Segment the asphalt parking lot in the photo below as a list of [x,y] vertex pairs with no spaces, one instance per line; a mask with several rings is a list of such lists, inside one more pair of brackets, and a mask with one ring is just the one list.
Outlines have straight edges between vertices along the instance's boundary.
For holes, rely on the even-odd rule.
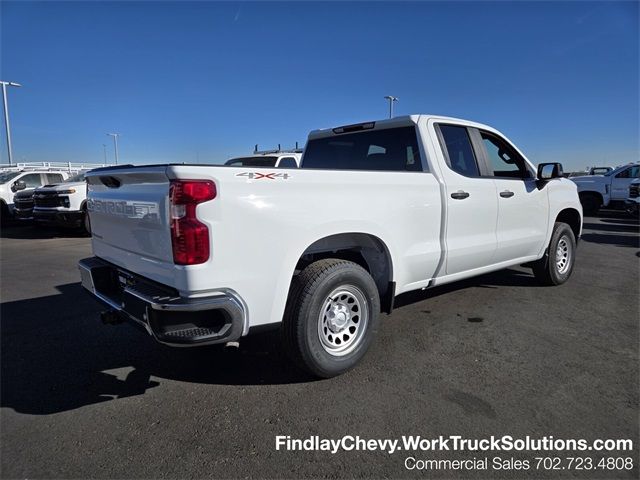
[[[237,349],[173,349],[161,346],[127,325],[104,327],[97,318],[101,307],[80,288],[76,261],[90,254],[90,240],[64,232],[15,226],[2,229],[1,312],[1,466],[3,478],[275,477],[280,478],[323,477],[423,478],[427,477],[534,478],[638,478],[639,314],[640,231],[638,223],[617,212],[603,212],[598,218],[586,217],[573,278],[562,287],[538,287],[527,269],[515,268],[429,291],[401,296],[394,314],[383,317],[380,333],[364,362],[356,369],[336,379],[317,381],[288,364],[273,334],[243,340]],[[439,436],[454,434],[480,439],[490,435],[537,436],[552,435],[557,438],[630,438],[637,450],[614,456],[633,456],[636,467],[632,471],[494,472],[411,472],[404,469],[405,453],[359,452],[276,452],[275,435],[338,437],[394,438],[403,435]],[[474,455],[452,454],[447,458],[466,458]]]

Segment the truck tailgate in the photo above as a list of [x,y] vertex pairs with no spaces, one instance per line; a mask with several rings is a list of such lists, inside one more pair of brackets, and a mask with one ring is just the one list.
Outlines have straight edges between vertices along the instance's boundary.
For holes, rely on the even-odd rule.
[[88,196],[87,205],[89,210],[94,247],[101,244],[116,257],[119,250],[123,255],[120,260],[134,256],[161,263],[172,263],[173,259],[168,209],[170,204],[168,198],[170,182],[166,174],[166,165],[133,167],[127,166],[89,172],[86,177],[88,184]]

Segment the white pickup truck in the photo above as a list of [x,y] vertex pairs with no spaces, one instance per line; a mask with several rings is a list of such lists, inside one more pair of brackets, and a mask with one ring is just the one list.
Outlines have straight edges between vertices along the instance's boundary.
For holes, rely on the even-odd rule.
[[582,210],[574,183],[562,177],[561,164],[540,164],[537,170],[503,134],[488,126],[464,120],[426,115],[415,115],[315,131],[309,135],[300,169],[259,169],[224,166],[178,165],[125,166],[94,170],[86,174],[94,256],[79,262],[83,286],[110,308],[101,315],[106,324],[130,319],[163,344],[179,346],[228,342],[265,328],[280,327],[286,348],[297,363],[319,377],[335,376],[354,366],[366,352],[376,332],[380,312],[391,312],[396,294],[432,287],[520,264],[529,264],[540,283],[554,286],[567,281],[574,267],[576,244],[582,229]]
[[37,188],[49,183],[62,182],[73,174],[68,170],[49,168],[19,167],[0,169],[0,221],[5,222],[14,216],[16,207],[14,203],[14,197],[17,192],[23,192],[23,198],[27,199],[26,203],[31,205],[31,199],[30,194]]
[[632,163],[615,168],[603,175],[588,175],[569,178],[578,185],[578,192],[585,214],[590,215],[596,214],[601,207],[607,207],[613,203],[617,203],[621,204],[627,199],[630,184],[636,179],[640,178],[640,163]]
[[52,225],[75,228],[79,228],[86,233],[91,233],[89,218],[86,207],[86,193],[87,187],[84,178],[86,172],[81,172],[62,183],[47,185],[36,189],[33,195],[33,210],[32,215],[34,220],[41,225]]

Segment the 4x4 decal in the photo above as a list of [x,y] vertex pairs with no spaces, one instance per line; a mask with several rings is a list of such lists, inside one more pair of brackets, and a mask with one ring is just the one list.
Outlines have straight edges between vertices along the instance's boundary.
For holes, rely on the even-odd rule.
[[245,172],[237,174],[236,173],[236,177],[247,177],[247,179],[254,180],[263,179],[274,180],[281,179],[286,180],[290,178],[290,175],[287,173],[267,172],[269,173],[253,172]]

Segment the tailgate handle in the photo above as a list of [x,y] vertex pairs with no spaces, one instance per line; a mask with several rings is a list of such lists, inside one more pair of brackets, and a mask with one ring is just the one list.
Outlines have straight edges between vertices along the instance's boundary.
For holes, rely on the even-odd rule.
[[121,184],[120,180],[115,177],[111,176],[100,176],[99,178],[102,183],[109,188],[119,188]]

